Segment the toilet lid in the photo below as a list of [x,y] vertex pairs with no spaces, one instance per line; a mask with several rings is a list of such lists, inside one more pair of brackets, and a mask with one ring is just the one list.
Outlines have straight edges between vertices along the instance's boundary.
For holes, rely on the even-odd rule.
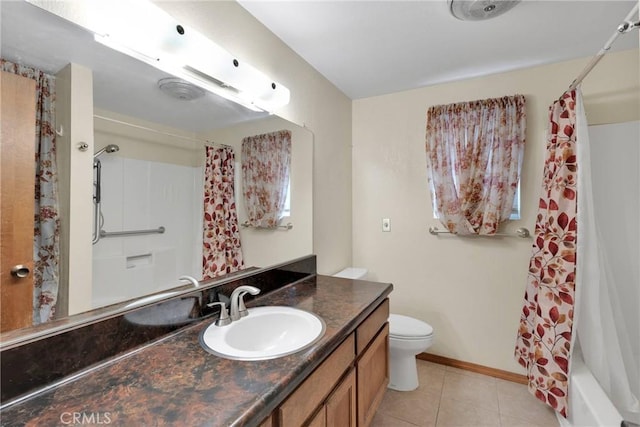
[[411,338],[424,337],[429,336],[433,334],[433,329],[429,324],[411,317],[395,314],[390,314],[389,318],[390,336]]

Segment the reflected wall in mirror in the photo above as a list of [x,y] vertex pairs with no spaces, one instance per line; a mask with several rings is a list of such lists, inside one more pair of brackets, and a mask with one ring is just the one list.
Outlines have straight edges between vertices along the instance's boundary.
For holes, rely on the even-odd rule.
[[[230,145],[234,149],[236,160],[236,199],[239,224],[247,220],[241,199],[240,146],[243,137],[284,129],[292,131],[291,180],[291,213],[283,222],[292,224],[294,228],[269,230],[240,227],[240,235],[245,267],[264,267],[312,253],[312,134],[301,127],[266,113],[252,111],[205,91],[196,99],[188,99],[193,88],[186,88],[176,99],[160,91],[158,82],[172,76],[95,42],[91,33],[76,25],[29,3],[20,1],[1,3],[2,58],[56,76],[55,135],[60,219],[59,279],[55,299],[55,319],[185,285],[178,278],[183,275],[202,277],[203,172],[206,144]],[[164,233],[116,234],[125,231],[156,230],[164,226]],[[31,322],[34,303],[23,309]],[[3,196],[20,190],[3,186]],[[2,272],[3,293],[10,280]],[[99,185],[100,206],[96,209],[96,190]],[[98,184],[95,160],[99,160],[100,179]],[[29,274],[27,286],[33,286],[33,274]],[[3,136],[3,162],[6,144]],[[2,270],[9,268],[3,259]]]

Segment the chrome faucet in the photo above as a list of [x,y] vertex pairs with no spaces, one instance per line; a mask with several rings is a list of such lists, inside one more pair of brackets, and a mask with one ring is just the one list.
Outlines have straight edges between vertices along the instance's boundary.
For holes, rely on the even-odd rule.
[[248,312],[244,303],[243,298],[245,294],[249,293],[252,295],[256,295],[260,293],[260,289],[252,286],[244,285],[238,287],[232,292],[230,300],[231,300],[230,315],[232,321],[238,320],[242,317],[246,316]]

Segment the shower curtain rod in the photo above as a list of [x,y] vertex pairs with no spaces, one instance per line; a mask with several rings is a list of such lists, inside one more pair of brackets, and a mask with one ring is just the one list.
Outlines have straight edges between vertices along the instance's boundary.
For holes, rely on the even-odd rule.
[[226,147],[232,147],[225,144],[216,143],[211,141],[201,140],[177,134],[161,131],[151,128],[115,119],[99,115],[94,114],[92,117],[107,121],[128,126],[162,135],[167,136],[178,138],[211,146]]
[[630,31],[634,28],[640,27],[640,21],[636,20],[634,21],[634,15],[637,15],[639,6],[637,3],[629,13],[623,22],[623,23],[618,26],[617,29],[604,46],[592,59],[585,67],[579,75],[573,81],[565,93],[574,90],[605,55],[609,50],[619,35]]

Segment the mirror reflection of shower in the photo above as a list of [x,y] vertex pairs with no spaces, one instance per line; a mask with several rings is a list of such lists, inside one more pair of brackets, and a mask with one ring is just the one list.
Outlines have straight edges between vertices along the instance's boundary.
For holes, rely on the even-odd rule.
[[119,146],[114,144],[110,144],[98,150],[94,155],[93,170],[94,168],[94,193],[93,197],[94,207],[94,212],[93,235],[92,243],[95,244],[100,240],[100,231],[102,228],[104,221],[101,209],[101,163],[98,157],[105,153],[110,154],[119,151]]
[[109,144],[96,152],[94,155],[94,161],[98,161],[97,158],[104,153],[113,153],[119,151],[119,146],[115,144]]

